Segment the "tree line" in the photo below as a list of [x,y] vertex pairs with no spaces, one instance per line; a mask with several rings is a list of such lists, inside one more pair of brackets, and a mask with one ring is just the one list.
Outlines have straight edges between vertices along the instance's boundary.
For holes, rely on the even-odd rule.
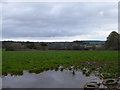
[[111,32],[107,38],[107,40],[105,41],[81,41],[65,42],[28,42],[30,41],[24,42],[19,42],[17,41],[18,42],[12,41],[2,41],[2,48],[6,50],[7,51],[11,51],[26,50],[119,50],[120,40],[120,34],[116,33],[118,32],[112,31],[114,32]]

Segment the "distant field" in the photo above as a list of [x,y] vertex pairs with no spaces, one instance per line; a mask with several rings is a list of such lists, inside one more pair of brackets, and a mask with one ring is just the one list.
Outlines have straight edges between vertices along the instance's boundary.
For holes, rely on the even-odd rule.
[[[63,66],[63,70],[65,68],[69,68],[70,70],[70,66],[74,65],[76,69],[79,68],[83,69],[82,68],[83,66],[86,67],[93,68],[89,70],[91,70],[95,68],[102,67],[102,69],[100,69],[100,72],[111,73],[117,73],[118,67],[116,66],[118,61],[118,52],[116,51],[3,51],[2,56],[3,65],[2,66],[3,74],[5,74],[9,72],[14,74],[22,72],[22,71],[27,69],[28,70],[31,72],[41,72],[45,70],[53,69],[57,70],[60,64],[61,65]],[[86,61],[90,62],[91,63],[86,63]]]

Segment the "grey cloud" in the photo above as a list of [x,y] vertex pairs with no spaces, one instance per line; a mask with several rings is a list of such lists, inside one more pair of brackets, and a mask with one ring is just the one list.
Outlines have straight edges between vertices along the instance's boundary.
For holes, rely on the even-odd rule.
[[[68,36],[85,35],[89,33],[90,34],[95,31],[97,30],[101,30],[100,27],[103,29],[107,30],[111,30],[111,28],[107,27],[103,27],[105,25],[111,25],[115,26],[117,22],[117,4],[113,3],[9,3],[4,5],[3,20],[3,38],[7,38],[26,37],[59,37]],[[115,29],[117,29],[117,27],[112,28]]]

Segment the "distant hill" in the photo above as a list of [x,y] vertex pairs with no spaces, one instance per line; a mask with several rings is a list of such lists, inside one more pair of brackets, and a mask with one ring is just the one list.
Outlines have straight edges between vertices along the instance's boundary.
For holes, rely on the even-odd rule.
[[66,42],[24,42],[20,41],[22,42],[18,41],[2,41],[2,48],[3,48],[8,51],[24,50],[34,50],[32,49],[37,50],[91,50],[102,49],[104,46],[105,41],[97,41],[88,40],[84,41],[80,41]]

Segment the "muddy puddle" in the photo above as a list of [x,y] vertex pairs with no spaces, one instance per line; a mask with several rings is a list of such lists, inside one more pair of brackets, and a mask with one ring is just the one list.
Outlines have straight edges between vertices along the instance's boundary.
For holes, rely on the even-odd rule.
[[[13,75],[12,77],[9,73],[7,76],[2,76],[2,87],[5,88],[84,88],[84,86],[87,82],[94,81],[102,82],[102,81],[99,77],[94,75],[94,74],[89,75],[91,76],[84,76],[82,72],[78,71],[75,72],[75,76],[72,71],[68,70],[64,70],[63,72],[59,71],[50,70],[39,74],[31,73],[27,72],[29,71],[24,71],[22,76],[17,76]],[[101,88],[106,88],[106,86],[102,85],[101,84]]]

